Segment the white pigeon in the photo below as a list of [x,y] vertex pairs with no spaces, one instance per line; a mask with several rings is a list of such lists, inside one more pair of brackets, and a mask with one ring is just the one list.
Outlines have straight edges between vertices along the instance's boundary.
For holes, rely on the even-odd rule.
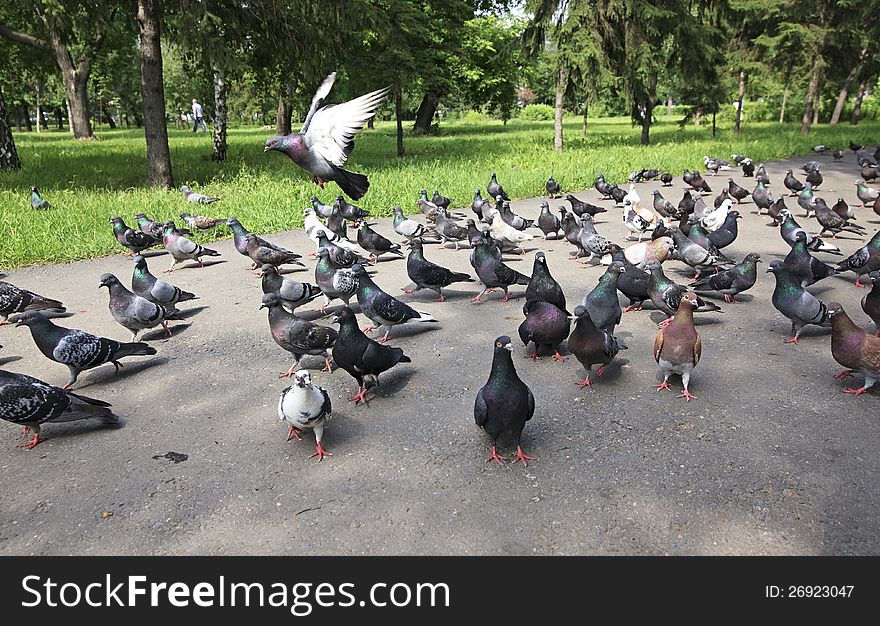
[[325,226],[318,217],[314,209],[307,206],[304,210],[304,229],[308,237],[318,245],[320,235],[323,234],[329,240],[334,242],[339,238],[338,235]]
[[630,184],[629,190],[624,199],[624,203],[628,199],[633,206],[637,208],[641,208],[641,199],[636,190],[634,184]]
[[298,370],[293,374],[294,384],[284,389],[281,393],[278,405],[278,418],[290,425],[287,437],[288,442],[294,436],[301,441],[300,433],[304,430],[311,429],[315,432],[316,444],[316,449],[308,458],[318,457],[319,462],[326,456],[333,455],[322,448],[321,442],[325,423],[331,416],[332,407],[330,397],[325,389],[311,383],[311,378],[308,370]]
[[634,244],[624,249],[624,254],[627,260],[643,270],[648,261],[652,260],[656,260],[661,263],[670,257],[671,253],[675,246],[674,241],[671,237],[666,236],[662,236],[653,240]]
[[658,220],[658,215],[652,211],[645,209],[639,210],[638,205],[632,203],[629,195],[623,200],[623,221],[625,226],[633,233],[638,235],[638,241],[641,242],[643,236],[646,232],[651,231],[656,227]]
[[495,208],[484,211],[484,220],[491,219],[489,230],[491,237],[502,244],[506,244],[511,247],[519,247],[521,254],[524,254],[523,242],[532,240],[534,236],[515,229],[504,221],[500,214]]
[[718,207],[703,217],[701,221],[702,226],[707,229],[708,232],[713,232],[719,229],[725,222],[729,211],[732,205],[732,200],[728,198],[723,201]]

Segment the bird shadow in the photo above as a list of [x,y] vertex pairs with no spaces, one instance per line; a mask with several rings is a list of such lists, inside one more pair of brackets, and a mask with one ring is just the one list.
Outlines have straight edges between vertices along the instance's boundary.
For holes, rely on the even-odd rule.
[[169,331],[170,335],[166,335],[164,329],[153,330],[153,331],[144,334],[140,339],[142,341],[149,341],[154,340],[169,339],[183,332],[193,324],[189,323],[187,324],[178,324],[169,327]]
[[327,313],[322,313],[318,310],[311,310],[303,311],[297,310],[295,313],[296,317],[308,321],[313,321],[324,318],[330,315]]
[[79,390],[93,386],[102,384],[106,382],[123,380],[142,371],[169,362],[166,357],[159,356],[144,360],[120,362],[120,367],[118,373],[111,364],[104,365],[89,372],[84,381],[78,380],[72,391],[75,393]]
[[178,309],[177,315],[183,319],[187,319],[209,308],[209,306],[205,305],[201,305],[197,306],[184,309]]
[[284,269],[278,268],[278,274],[283,275],[292,274],[309,270],[309,267],[302,265],[304,266],[299,266],[285,267]]
[[[121,417],[118,423],[105,423],[97,419],[87,419],[70,422],[51,422],[42,425],[43,427],[41,434],[47,441],[54,440],[63,440],[69,437],[73,437],[101,431],[114,431],[124,426],[124,421]],[[47,425],[51,429],[46,429]]]
[[410,380],[416,373],[415,369],[409,368],[399,370],[395,369],[390,372],[385,372],[386,378],[380,378],[380,384],[371,387],[369,391],[372,396],[369,401],[383,399],[384,397],[393,395],[404,389],[408,384]]
[[[404,295],[408,296],[407,301],[432,302],[439,302],[436,292],[426,288]],[[443,294],[446,301],[469,299],[476,295],[480,291],[465,291],[444,289]]]
[[400,339],[419,335],[436,330],[440,330],[440,324],[436,323],[406,323],[406,324],[395,326],[392,330],[389,341],[394,341]]
[[0,358],[0,366],[6,365],[6,364],[21,360],[24,358],[18,355],[13,355]]
[[156,249],[152,250],[144,250],[139,254],[145,258],[151,258],[165,255],[169,255],[168,254],[167,250],[163,249]]
[[385,263],[405,260],[407,257],[403,257],[394,255],[394,256],[389,255],[387,256],[380,256],[376,265],[371,266],[374,267],[379,263]]
[[[723,294],[716,292],[699,292],[699,295],[708,299],[715,300],[729,304],[724,299]],[[738,303],[748,303],[754,301],[754,296],[752,295],[740,293],[735,296]]]

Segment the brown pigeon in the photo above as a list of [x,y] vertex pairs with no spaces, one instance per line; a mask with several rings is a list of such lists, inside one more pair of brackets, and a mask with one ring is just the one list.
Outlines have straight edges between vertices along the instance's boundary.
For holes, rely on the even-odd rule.
[[682,296],[680,304],[672,321],[658,332],[654,344],[653,354],[664,376],[663,383],[654,386],[659,390],[669,389],[668,378],[673,374],[681,374],[683,391],[677,398],[684,398],[688,401],[695,397],[688,389],[691,372],[700,360],[701,354],[701,338],[695,328],[693,318],[693,309],[698,306],[697,297],[693,292],[687,292]]
[[880,339],[867,333],[852,321],[839,303],[833,302],[828,305],[828,313],[831,317],[832,325],[831,347],[833,358],[847,369],[837,374],[834,379],[842,379],[860,373],[865,377],[864,385],[860,388],[845,388],[845,393],[860,395],[873,386],[880,377]]

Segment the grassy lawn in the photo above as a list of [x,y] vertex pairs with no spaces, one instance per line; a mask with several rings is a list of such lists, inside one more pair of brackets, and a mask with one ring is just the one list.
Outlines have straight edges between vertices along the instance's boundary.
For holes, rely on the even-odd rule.
[[[702,169],[702,156],[744,153],[759,161],[806,153],[816,144],[845,147],[849,140],[871,144],[880,133],[879,122],[864,122],[858,126],[818,126],[806,137],[795,124],[746,123],[742,135],[735,138],[729,128],[721,127],[714,141],[709,126],[679,128],[674,118],[662,118],[651,131],[652,146],[639,146],[639,131],[623,118],[591,119],[586,138],[580,136],[580,118],[566,119],[566,150],[559,155],[552,150],[552,122],[511,121],[505,126],[493,120],[474,125],[446,121],[439,136],[406,138],[406,157],[395,158],[394,124],[385,122],[359,136],[349,167],[370,176],[371,190],[359,205],[378,215],[387,215],[395,203],[414,211],[419,188],[437,189],[461,204],[469,204],[475,187],[485,188],[491,171],[497,171],[499,180],[512,198],[542,195],[546,178],[552,174],[567,191],[590,187],[600,170],[609,181],[623,182],[630,171],[643,168],[665,169],[679,176],[683,168]],[[137,130],[98,131],[99,142],[74,142],[66,132],[20,133],[15,138],[25,168],[19,173],[0,173],[0,268],[87,258],[119,252],[107,219],[119,214],[131,225],[135,213],[142,210],[155,219],[175,218],[188,207],[178,192],[145,188],[145,151],[142,133]],[[278,153],[263,154],[262,146],[271,129],[245,128],[230,130],[228,162],[221,164],[211,162],[211,136],[171,129],[170,136],[175,181],[223,199],[204,211],[213,216],[237,216],[251,231],[272,232],[302,225],[302,209],[313,192],[328,204],[340,191],[332,183],[321,193],[303,172]],[[35,184],[56,209],[36,212],[29,206],[29,187]]]

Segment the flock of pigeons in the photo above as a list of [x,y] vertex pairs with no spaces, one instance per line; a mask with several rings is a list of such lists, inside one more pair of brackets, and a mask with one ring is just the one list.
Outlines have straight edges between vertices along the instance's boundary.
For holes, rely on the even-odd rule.
[[[399,244],[374,229],[370,214],[339,195],[329,206],[314,196],[304,211],[304,231],[315,244],[315,285],[283,276],[282,265],[303,265],[301,256],[247,230],[237,219],[180,213],[186,227],[156,222],[139,212],[133,229],[120,216],[109,219],[116,239],[133,257],[131,291],[114,274],[102,274],[99,283],[109,289],[109,313],[133,335],[128,344],[55,324],[51,317],[65,314],[63,303],[0,281],[0,325],[14,314],[16,325],[28,326],[38,350],[49,359],[67,366],[71,377],[62,389],[28,376],[0,370],[0,410],[3,418],[34,434],[22,447],[32,448],[42,441],[41,424],[95,417],[109,424],[118,421],[106,402],[70,392],[80,372],[129,357],[156,354],[156,348],[137,340],[141,331],[161,326],[168,336],[168,321],[184,317],[178,305],[197,297],[151,274],[144,251],[161,245],[172,259],[169,274],[181,263],[220,255],[192,240],[192,231],[230,227],[236,250],[251,261],[251,271],[260,276],[272,339],[295,359],[281,376],[294,378],[278,399],[278,417],[289,425],[287,440],[310,428],[315,434],[318,461],[331,454],[322,447],[323,429],[333,410],[329,396],[299,364],[305,356],[322,356],[328,372],[334,363],[354,378],[359,389],[348,399],[360,404],[379,383],[379,376],[410,357],[386,343],[396,325],[438,323],[436,318],[383,291],[370,275],[384,255],[405,256],[410,285],[403,292],[432,289],[443,303],[445,287],[475,280],[470,274],[452,271],[424,257],[425,241],[470,245],[470,263],[483,288],[470,301],[478,305],[488,293],[501,289],[505,302],[513,285],[526,287],[519,337],[536,360],[545,354],[563,362],[562,342],[587,371],[581,387],[591,386],[625,346],[613,334],[625,311],[640,310],[647,302],[668,317],[659,326],[652,352],[664,379],[655,388],[668,391],[670,376],[680,374],[683,390],[679,398],[694,399],[688,384],[702,353],[701,338],[694,325],[694,314],[721,309],[698,294],[716,293],[732,304],[756,283],[760,254],[750,253],[737,263],[722,251],[737,239],[740,213],[732,207],[750,195],[760,214],[767,213],[790,249],[784,260],[772,261],[767,271],[776,277],[773,306],[791,321],[794,344],[806,325],[830,326],[832,355],[846,370],[837,377],[861,374],[865,384],[846,392],[861,395],[880,378],[880,339],[857,326],[838,303],[823,303],[805,288],[844,270],[870,278],[873,286],[861,303],[880,335],[880,234],[832,268],[811,253],[843,254],[830,240],[843,232],[866,235],[842,197],[831,208],[817,193],[823,181],[819,162],[805,163],[803,183],[789,170],[783,182],[787,191],[774,199],[765,167],[740,154],[730,160],[705,156],[704,167],[713,177],[735,165],[757,182],[751,193],[731,179],[709,206],[705,199],[713,191],[699,171],[682,173],[686,190],[676,206],[656,190],[644,204],[634,184],[657,178],[668,188],[674,176],[652,168],[631,173],[628,191],[598,176],[594,189],[616,203],[633,242],[625,247],[598,232],[594,217],[608,210],[567,194],[570,208],[560,207],[556,217],[545,200],[535,220],[514,214],[508,196],[492,172],[484,198],[477,188],[470,206],[453,209],[451,198],[421,189],[414,218],[393,206],[392,228],[403,240]],[[333,83],[333,74],[321,86],[301,132],[267,140],[266,150],[282,151],[310,173],[318,186],[334,179],[354,200],[368,189],[367,177],[340,169],[353,147],[352,139],[386,95],[383,89],[340,105],[322,105]],[[509,335],[494,339],[494,356],[488,380],[475,396],[474,419],[492,438],[490,461],[502,462],[497,446],[515,448],[512,462],[532,460],[521,448],[520,437],[535,408],[535,397],[516,372]],[[570,313],[564,291],[551,274],[545,253],[537,251],[530,277],[505,264],[504,255],[522,255],[535,227],[548,239],[566,239],[574,248],[570,259],[608,266],[596,285]],[[880,149],[870,159],[853,144],[861,172],[857,198],[880,216],[880,193],[864,184],[877,180]],[[303,319],[296,310],[321,296],[321,314],[335,299],[342,302],[331,318],[339,330]],[[695,272],[689,285],[680,285],[666,275],[663,263],[679,260]],[[820,227],[815,235],[799,225],[784,198],[792,198]],[[187,202],[209,206],[218,199],[181,188]],[[561,185],[551,177],[545,187],[550,200],[560,195]],[[34,187],[33,208],[51,208]],[[351,299],[371,324],[361,330]],[[367,335],[377,329],[386,331],[377,341]],[[630,301],[626,309],[619,306],[619,292]]]

